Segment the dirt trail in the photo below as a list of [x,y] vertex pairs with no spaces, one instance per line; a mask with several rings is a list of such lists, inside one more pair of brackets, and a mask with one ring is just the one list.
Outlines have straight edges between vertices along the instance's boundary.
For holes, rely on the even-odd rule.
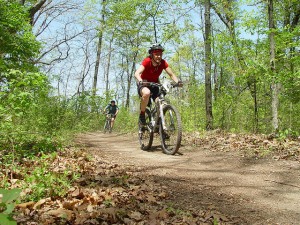
[[186,145],[181,147],[180,154],[173,156],[163,154],[159,145],[158,138],[155,139],[153,150],[148,152],[140,150],[138,142],[136,137],[131,135],[92,133],[88,133],[78,137],[77,142],[86,146],[88,150],[104,158],[121,165],[133,165],[142,173],[146,175],[152,175],[156,181],[164,184],[172,190],[172,197],[171,201],[180,207],[191,208],[208,209],[215,210],[235,220],[240,224],[300,224],[300,163],[295,161],[266,159],[258,159],[243,157],[240,153],[235,151],[223,152],[218,152]]

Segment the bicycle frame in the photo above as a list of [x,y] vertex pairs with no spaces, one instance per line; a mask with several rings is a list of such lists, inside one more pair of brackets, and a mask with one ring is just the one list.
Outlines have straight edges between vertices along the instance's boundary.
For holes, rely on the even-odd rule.
[[111,131],[111,126],[112,114],[105,113],[107,114],[105,114],[106,116],[106,120],[104,126],[104,131],[105,133],[107,129],[110,133]]
[[[161,122],[163,129],[166,129],[165,120],[163,112],[163,106],[167,104],[168,104],[165,99],[165,96],[167,93],[165,89],[162,84],[155,83],[151,82],[144,82],[147,86],[147,84],[150,86],[155,86],[159,88],[159,94],[155,102],[151,97],[149,100],[150,102],[151,100],[150,106],[151,122],[152,127],[149,127],[150,131],[150,132],[154,132],[155,128],[157,128],[160,124]],[[153,118],[156,111],[156,114],[157,112],[156,118]],[[154,105],[154,107],[152,110],[151,106]],[[154,120],[154,124],[153,122]]]
[[[180,147],[182,134],[182,130],[181,121],[179,113],[176,108],[169,103],[165,98],[167,91],[163,85],[155,83],[149,82],[143,82],[144,87],[150,86],[159,88],[158,96],[154,101],[151,97],[150,101],[146,110],[146,115],[147,125],[141,125],[139,122],[139,140],[142,150],[148,150],[152,147],[154,133],[159,133],[161,141],[161,143],[164,153],[173,155],[177,152]],[[172,85],[174,87],[178,85]]]

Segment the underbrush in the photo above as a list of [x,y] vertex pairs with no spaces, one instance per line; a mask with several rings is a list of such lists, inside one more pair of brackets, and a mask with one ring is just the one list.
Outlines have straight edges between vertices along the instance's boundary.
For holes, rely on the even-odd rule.
[[20,201],[36,201],[46,196],[53,197],[60,197],[65,195],[67,190],[69,189],[72,183],[79,175],[74,172],[68,165],[62,170],[53,166],[59,161],[61,150],[44,152],[43,151],[29,150],[22,150],[24,151],[13,152],[1,151],[0,154],[1,163],[0,172],[0,188],[7,189],[11,189],[18,188],[23,190]]

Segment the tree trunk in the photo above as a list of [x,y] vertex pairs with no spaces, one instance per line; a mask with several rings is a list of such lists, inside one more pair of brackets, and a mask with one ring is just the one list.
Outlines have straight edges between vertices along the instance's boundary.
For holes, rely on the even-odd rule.
[[210,0],[205,0],[205,94],[206,114],[206,129],[209,130],[213,129],[213,124],[212,105],[212,98],[211,77],[211,33],[210,12]]
[[279,91],[278,84],[276,79],[275,54],[275,35],[274,31],[275,27],[273,15],[273,0],[268,0],[268,9],[269,25],[270,35],[269,33],[270,47],[270,67],[273,78],[271,86],[272,92],[272,124],[273,132],[277,133],[278,129],[278,106],[279,102],[278,97]]
[[[39,0],[37,1],[29,8],[28,13],[29,11],[30,24],[33,25],[34,21],[34,17],[37,12],[41,9],[46,2],[48,0]],[[26,1],[27,0],[19,0],[19,4],[24,5],[25,5]]]
[[[136,62],[137,54],[138,54],[137,51],[135,51],[132,59],[129,60],[127,57],[127,61],[128,73],[127,82],[126,99],[125,107],[128,108],[129,108],[130,102],[130,92],[132,80],[133,79],[136,65],[135,60]],[[129,71],[129,64],[130,60],[132,60],[132,64],[130,72]]]
[[254,96],[253,94],[254,100],[254,133],[257,133],[258,129],[258,107],[257,92],[257,84],[256,80],[253,84],[253,88]]
[[113,50],[112,47],[112,43],[114,39],[114,33],[113,33],[109,43],[108,58],[107,67],[105,75],[105,80],[106,86],[105,84],[106,97],[106,101],[108,96],[109,90],[109,75],[111,60],[111,55]]
[[98,74],[99,70],[100,60],[102,45],[103,34],[103,30],[105,23],[105,4],[106,0],[102,0],[102,7],[101,14],[100,27],[98,40],[97,51],[95,66],[94,76],[93,83],[92,95],[94,96],[96,95],[97,87]]

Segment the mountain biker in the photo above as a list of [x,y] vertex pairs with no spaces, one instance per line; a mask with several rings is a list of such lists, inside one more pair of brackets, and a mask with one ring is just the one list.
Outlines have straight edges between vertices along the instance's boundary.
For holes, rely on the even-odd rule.
[[119,109],[117,105],[116,104],[115,100],[111,100],[110,104],[108,104],[104,110],[107,115],[111,114],[109,115],[111,115],[111,129],[112,129],[117,115],[119,111]]
[[178,86],[182,86],[182,82],[178,79],[169,66],[166,60],[162,59],[162,56],[164,49],[161,45],[156,43],[151,46],[148,51],[149,56],[143,60],[140,66],[135,73],[135,78],[137,79],[138,93],[141,98],[140,109],[139,121],[141,125],[146,125],[145,113],[146,109],[151,93],[152,93],[152,99],[155,100],[158,96],[158,87],[147,87],[143,86],[143,81],[159,83],[159,77],[164,69],[169,76],[170,76],[172,80],[178,84]]

